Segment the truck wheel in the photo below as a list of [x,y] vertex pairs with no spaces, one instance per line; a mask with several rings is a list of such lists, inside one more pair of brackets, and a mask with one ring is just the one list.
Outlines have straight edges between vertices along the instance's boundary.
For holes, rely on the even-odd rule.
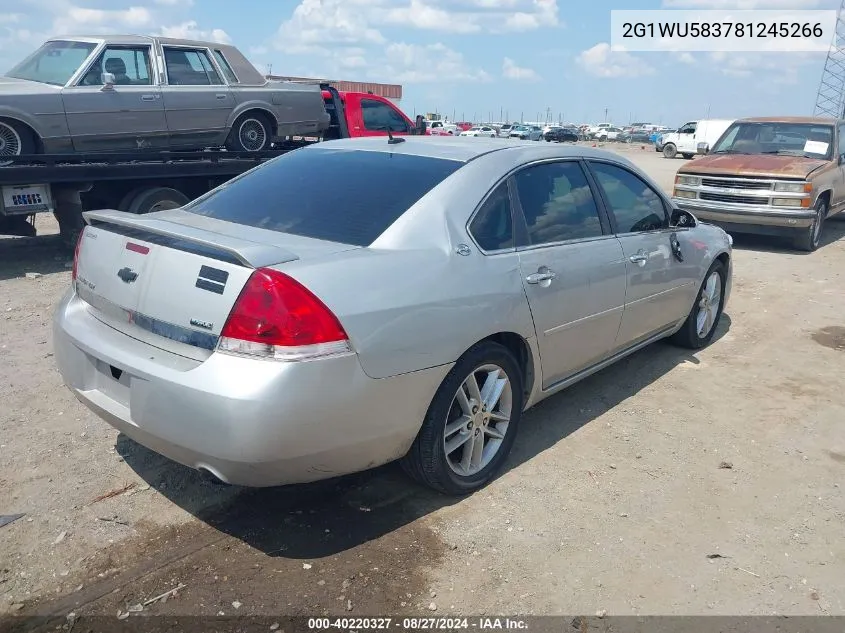
[[152,187],[150,188],[139,188],[126,195],[119,205],[119,209],[133,214],[144,214],[178,208],[188,203],[190,199],[181,192],[173,188],[161,187]]
[[810,227],[801,230],[794,240],[794,245],[796,249],[806,252],[812,252],[816,250],[820,244],[828,208],[827,204],[825,200],[819,200],[816,205],[815,209],[816,215]]
[[37,143],[30,130],[18,122],[7,119],[0,119],[0,166],[7,166],[11,161],[3,161],[1,158],[36,153],[37,149]]
[[266,150],[272,141],[272,128],[266,116],[255,112],[245,114],[238,118],[233,125],[226,142],[226,148],[232,151],[252,152]]
[[80,192],[74,189],[59,189],[54,192],[55,204],[54,216],[59,226],[60,239],[64,247],[72,252],[76,245],[79,235],[86,224],[82,214],[83,208],[80,196]]
[[677,147],[673,144],[670,143],[665,145],[663,149],[663,153],[664,157],[668,159],[672,159],[676,157],[677,153]]

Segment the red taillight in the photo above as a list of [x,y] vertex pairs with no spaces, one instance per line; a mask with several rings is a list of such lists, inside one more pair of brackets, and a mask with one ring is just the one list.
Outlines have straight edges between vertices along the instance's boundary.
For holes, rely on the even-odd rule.
[[335,316],[323,302],[301,284],[283,273],[270,269],[262,268],[253,272],[241,292],[222,330],[218,349],[225,352],[288,360],[293,360],[340,353],[349,351],[347,334]]
[[76,281],[78,270],[78,262],[81,243],[85,232],[85,227],[80,231],[80,232],[76,242],[73,259],[72,270],[72,281]]

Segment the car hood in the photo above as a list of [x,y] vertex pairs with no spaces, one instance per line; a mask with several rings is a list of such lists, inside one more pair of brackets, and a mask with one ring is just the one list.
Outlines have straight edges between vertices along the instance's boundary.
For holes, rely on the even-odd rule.
[[59,91],[61,87],[52,85],[4,76],[0,76],[0,95],[4,97],[15,95],[54,94]]
[[775,178],[782,177],[792,177],[797,178],[806,177],[812,172],[828,164],[830,161],[794,156],[732,154],[734,155],[712,155],[702,157],[679,169],[678,173],[691,174],[705,174],[735,176],[759,176]]

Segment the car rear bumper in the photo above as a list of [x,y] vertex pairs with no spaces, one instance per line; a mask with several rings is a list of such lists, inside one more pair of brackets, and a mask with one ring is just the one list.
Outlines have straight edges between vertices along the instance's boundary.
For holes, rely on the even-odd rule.
[[[314,481],[365,470],[394,460],[404,455],[416,435],[435,392],[451,366],[443,366],[384,379],[368,378],[354,354],[306,362],[267,361],[214,353],[203,362],[179,356],[124,335],[96,319],[73,291],[69,291],[56,310],[53,323],[55,356],[62,378],[77,398],[116,429],[146,447],[188,467],[207,471],[230,484],[261,487]],[[116,380],[110,368],[123,371]]]
[[735,232],[770,234],[788,232],[792,230],[808,228],[812,223],[816,213],[811,210],[793,211],[789,210],[779,211],[767,206],[739,205],[727,203],[711,203],[699,200],[691,201],[686,198],[672,197],[673,202],[681,209],[692,213],[701,220],[721,226],[732,226]]

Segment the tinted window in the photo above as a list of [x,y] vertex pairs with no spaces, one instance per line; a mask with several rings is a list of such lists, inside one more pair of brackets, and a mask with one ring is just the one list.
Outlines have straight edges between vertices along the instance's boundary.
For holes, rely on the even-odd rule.
[[223,83],[210,61],[207,51],[165,47],[163,50],[169,85],[219,85]]
[[839,125],[838,152],[840,156],[845,155],[845,125]]
[[514,247],[513,235],[512,212],[507,184],[505,181],[497,187],[484,203],[470,225],[469,230],[481,248],[486,251],[491,251]]
[[596,204],[582,168],[575,161],[544,164],[527,168],[518,173],[515,178],[518,196],[527,225],[529,241],[532,245],[595,237],[603,234]]
[[89,86],[103,85],[102,73],[110,73],[114,75],[116,85],[129,85],[146,86],[152,84],[151,74],[150,47],[114,47],[110,46],[99,56],[80,82],[80,85]]
[[611,212],[615,218],[618,233],[627,233],[657,230],[668,226],[668,217],[662,200],[656,192],[641,179],[625,169],[605,163],[593,163],[591,166],[608,202]]
[[230,83],[238,83],[237,77],[220,50],[214,50],[214,56],[224,75]]
[[389,152],[308,148],[290,152],[234,179],[186,206],[186,210],[202,215],[236,223],[313,238],[363,246],[369,245],[409,208],[439,183],[457,170],[463,162]]
[[367,130],[376,131],[409,132],[408,124],[402,116],[394,109],[382,102],[372,99],[362,99],[361,104],[362,108],[364,125]]

